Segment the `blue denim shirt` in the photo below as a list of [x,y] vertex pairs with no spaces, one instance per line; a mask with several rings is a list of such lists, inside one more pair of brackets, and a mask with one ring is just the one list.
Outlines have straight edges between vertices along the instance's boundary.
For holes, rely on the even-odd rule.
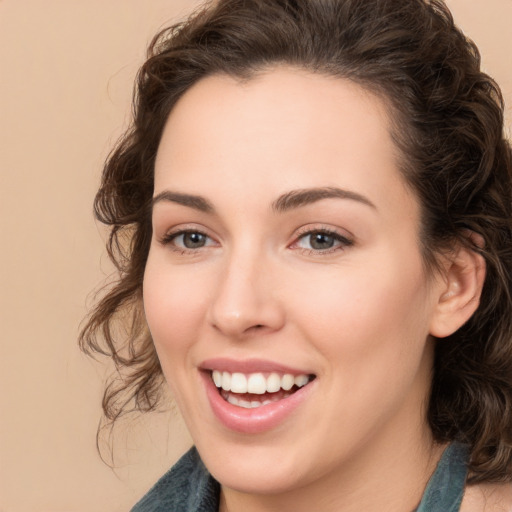
[[[213,479],[202,462],[196,449],[192,448],[178,461],[132,509],[131,512],[218,512],[220,492],[220,484]],[[435,472],[429,482],[419,506],[414,512],[458,512],[464,491],[467,469],[468,450],[465,446],[454,443],[445,450]]]
[[454,443],[447,447],[434,473],[429,481],[419,506],[415,512],[458,512],[461,504],[464,493],[465,483],[467,475],[467,464],[469,456],[469,451],[466,446],[456,443]]

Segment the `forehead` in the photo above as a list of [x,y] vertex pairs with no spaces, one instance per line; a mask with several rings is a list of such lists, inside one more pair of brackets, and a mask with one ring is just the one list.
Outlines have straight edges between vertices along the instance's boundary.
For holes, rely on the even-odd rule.
[[158,152],[155,170],[155,193],[166,188],[181,189],[207,195],[236,187],[237,194],[243,193],[245,185],[248,200],[257,194],[275,196],[291,188],[303,188],[323,186],[340,186],[375,198],[379,202],[396,201],[396,193],[404,194],[404,182],[398,169],[399,153],[390,135],[389,108],[384,100],[351,81],[283,66],[263,72],[246,81],[223,75],[214,75],[201,80],[186,92],[171,112],[164,131]]

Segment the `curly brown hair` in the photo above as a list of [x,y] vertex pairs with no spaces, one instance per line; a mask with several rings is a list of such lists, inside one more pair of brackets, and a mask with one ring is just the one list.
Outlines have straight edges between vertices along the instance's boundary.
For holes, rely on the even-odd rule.
[[[422,209],[422,250],[427,269],[434,269],[438,253],[455,243],[469,245],[485,258],[487,272],[479,308],[470,320],[454,334],[437,345],[428,418],[435,439],[442,442],[458,440],[471,446],[471,482],[512,481],[512,151],[503,134],[503,100],[497,84],[480,70],[479,49],[455,26],[448,8],[438,0],[219,0],[194,13],[188,20],[161,31],[151,43],[147,60],[138,74],[133,123],[106,161],[100,188],[95,199],[96,218],[111,228],[107,249],[118,271],[118,279],[97,303],[81,333],[80,344],[84,351],[112,357],[122,377],[110,380],[102,401],[105,417],[113,422],[127,410],[150,411],[159,405],[163,374],[142,312],[142,282],[152,234],[151,207],[155,158],[163,128],[170,112],[182,94],[202,78],[219,72],[246,80],[270,66],[284,64],[352,81],[388,100],[393,126],[393,137],[403,156],[402,174],[419,199]],[[484,242],[482,247],[473,246],[467,230],[480,234]]]

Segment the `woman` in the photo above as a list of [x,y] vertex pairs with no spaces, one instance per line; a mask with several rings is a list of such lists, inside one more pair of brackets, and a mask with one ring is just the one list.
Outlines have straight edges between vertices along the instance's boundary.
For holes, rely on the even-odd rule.
[[[497,84],[480,71],[478,51],[455,26],[444,4],[417,0],[220,0],[156,37],[139,75],[133,126],[109,158],[95,203],[98,219],[111,226],[110,253],[120,272],[120,280],[97,306],[82,335],[83,348],[111,355],[126,377],[120,388],[108,387],[103,401],[107,418],[114,420],[131,404],[143,411],[156,408],[163,376],[170,387],[196,445],[134,508],[135,512],[164,510],[245,511],[298,510],[433,511],[512,510],[512,479],[511,150],[503,135],[503,104]],[[117,337],[119,320],[131,326],[127,340]]]

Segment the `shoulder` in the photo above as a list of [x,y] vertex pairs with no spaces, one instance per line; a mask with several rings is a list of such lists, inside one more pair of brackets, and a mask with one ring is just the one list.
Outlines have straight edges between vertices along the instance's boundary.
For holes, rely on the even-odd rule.
[[459,512],[512,512],[512,482],[508,483],[487,483],[468,486],[465,491],[461,507]]

